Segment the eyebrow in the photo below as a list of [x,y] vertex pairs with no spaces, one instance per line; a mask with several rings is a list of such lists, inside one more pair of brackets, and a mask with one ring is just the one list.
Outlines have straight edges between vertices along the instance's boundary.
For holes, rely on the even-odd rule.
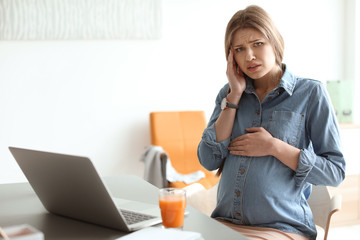
[[[262,38],[259,38],[252,40],[246,43],[252,43],[260,41],[263,41]],[[239,45],[234,45],[234,47],[239,47],[244,45],[242,44],[237,44]]]

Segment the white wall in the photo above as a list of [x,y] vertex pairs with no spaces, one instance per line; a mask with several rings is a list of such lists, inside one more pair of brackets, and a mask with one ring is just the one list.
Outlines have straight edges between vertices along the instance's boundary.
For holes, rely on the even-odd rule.
[[93,160],[101,175],[133,174],[143,176],[143,164],[138,160],[144,149],[150,142],[148,118],[150,111],[167,110],[205,110],[208,117],[210,116],[218,90],[226,83],[226,64],[223,47],[224,32],[227,22],[236,11],[250,4],[257,4],[263,7],[270,13],[285,38],[286,46],[284,62],[297,74],[325,81],[341,79],[345,71],[343,54],[344,44],[343,30],[344,8],[342,0],[304,0],[295,2],[283,0],[270,1],[262,0],[255,1],[223,0],[163,0],[163,32],[161,40],[143,41],[0,41],[0,183],[24,181],[24,177],[8,150],[7,146],[15,146],[88,156]]
[[[356,93],[358,94],[353,94],[355,95],[354,100],[355,103],[360,103],[360,94],[359,94],[357,93],[359,89],[360,89],[360,46],[355,43],[360,43],[360,1],[354,0],[353,1],[355,4],[355,8],[354,6],[355,12],[355,28],[354,26],[355,32],[355,36],[354,43],[355,46],[352,52],[355,56],[355,80],[356,80],[355,85]],[[355,122],[359,123],[360,121],[360,108],[358,104],[357,106],[354,110],[355,118]]]

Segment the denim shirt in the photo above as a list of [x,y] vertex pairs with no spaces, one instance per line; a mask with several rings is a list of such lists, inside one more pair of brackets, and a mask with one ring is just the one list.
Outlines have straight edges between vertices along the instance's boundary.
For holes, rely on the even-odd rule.
[[[341,150],[339,134],[336,117],[324,86],[318,81],[294,76],[284,65],[285,71],[278,86],[267,95],[261,103],[254,89],[251,78],[246,79],[246,88],[240,100],[232,132],[231,137],[217,144],[214,124],[222,111],[220,105],[222,99],[227,96],[229,84],[225,85],[220,91],[216,99],[216,105],[208,125],[203,134],[202,139],[198,147],[198,157],[202,165],[209,170],[215,170],[225,161],[217,194],[217,205],[212,214],[213,218],[225,219],[237,224],[273,228],[283,231],[300,234],[312,239],[316,238],[316,230],[311,210],[307,202],[309,196],[311,192],[311,184],[317,185],[338,186],[345,177],[345,161]],[[264,127],[272,136],[300,149],[298,168],[294,171],[272,156],[252,157],[233,155],[227,149],[231,139],[247,133],[245,129],[251,127]]]

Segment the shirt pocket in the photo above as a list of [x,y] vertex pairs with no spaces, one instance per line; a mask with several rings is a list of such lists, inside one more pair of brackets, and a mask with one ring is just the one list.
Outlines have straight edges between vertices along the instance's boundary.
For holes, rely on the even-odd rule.
[[267,130],[271,133],[273,137],[277,138],[293,146],[297,146],[299,140],[299,136],[304,116],[305,115],[289,111],[273,111],[271,116],[269,120]]

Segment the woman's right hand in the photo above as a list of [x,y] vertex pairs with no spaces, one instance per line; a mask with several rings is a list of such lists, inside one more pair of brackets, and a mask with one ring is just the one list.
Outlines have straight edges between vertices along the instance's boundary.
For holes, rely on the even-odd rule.
[[[230,50],[228,57],[227,72],[226,72],[231,91],[227,95],[227,101],[233,104],[238,105],[243,92],[246,86],[246,82],[243,74],[236,64],[232,50]],[[231,137],[231,135],[237,110],[234,108],[226,108],[222,110],[218,118],[215,123],[215,127],[216,139],[217,142],[221,142]]]
[[234,58],[233,50],[230,47],[230,50],[227,61],[227,72],[226,72],[230,87],[231,91],[230,94],[236,96],[232,96],[237,100],[237,103],[239,101],[242,94],[246,87],[246,82],[243,73],[240,68],[237,64]]

